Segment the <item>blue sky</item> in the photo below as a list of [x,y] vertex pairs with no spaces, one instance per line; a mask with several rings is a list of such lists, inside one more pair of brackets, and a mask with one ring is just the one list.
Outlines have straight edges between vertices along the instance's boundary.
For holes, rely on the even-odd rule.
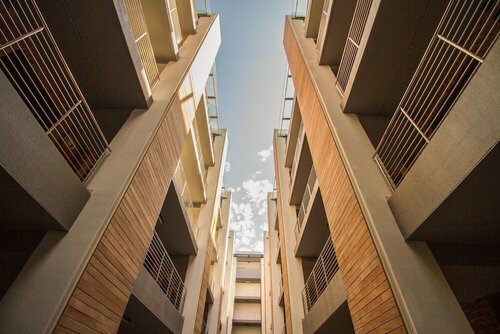
[[231,228],[236,231],[235,248],[240,251],[247,250],[262,251],[262,231],[267,228],[267,210],[266,199],[268,191],[272,191],[274,178],[272,148],[272,130],[278,126],[286,61],[282,44],[285,15],[291,12],[292,0],[211,0],[211,10],[220,14],[222,42],[216,61],[217,71],[218,99],[223,126],[229,129],[229,144],[226,168],[226,186],[234,191],[230,220]]

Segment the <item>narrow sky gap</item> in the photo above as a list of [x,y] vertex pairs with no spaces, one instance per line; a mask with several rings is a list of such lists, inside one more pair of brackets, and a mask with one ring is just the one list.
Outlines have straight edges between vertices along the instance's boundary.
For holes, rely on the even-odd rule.
[[254,251],[262,251],[262,233],[267,227],[266,194],[273,189],[272,129],[278,126],[278,118],[281,105],[283,81],[286,61],[282,45],[282,40],[285,15],[290,13],[292,4],[290,0],[257,0],[253,1],[243,0],[211,0],[211,10],[220,14],[222,42],[216,61],[218,80],[218,96],[223,126],[230,129],[228,154],[226,168],[226,184],[233,192],[233,203],[231,209],[231,228],[236,231],[235,249],[239,251],[249,250]]

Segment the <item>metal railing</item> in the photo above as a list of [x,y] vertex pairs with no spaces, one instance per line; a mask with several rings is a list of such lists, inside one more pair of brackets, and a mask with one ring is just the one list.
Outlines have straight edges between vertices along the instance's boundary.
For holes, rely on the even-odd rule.
[[299,19],[298,18],[302,19],[306,17],[307,13],[309,0],[293,0],[292,5],[292,17],[295,18]]
[[124,0],[124,2],[128,15],[137,48],[138,48],[139,54],[145,73],[146,77],[151,88],[159,81],[159,73],[153,50],[149,36],[143,10],[142,5],[140,0]]
[[310,310],[326,288],[338,270],[338,265],[334,247],[331,236],[329,236],[305,284],[302,294],[303,305],[306,313]]
[[221,135],[221,130],[219,109],[217,96],[217,88],[216,69],[214,64],[210,73],[205,89],[205,93],[207,104],[208,113],[210,125],[212,136]]
[[155,231],[144,262],[144,266],[154,279],[170,301],[176,308],[177,310],[182,311],[186,290],[184,283],[177,271],[164,246],[156,231]]
[[199,212],[199,208],[195,207],[190,193],[189,187],[183,166],[180,160],[174,174],[173,180],[177,188],[180,193],[185,208],[188,215],[189,220],[195,239],[196,239],[199,228],[198,223]]
[[293,110],[293,106],[295,95],[295,90],[293,82],[292,77],[288,64],[287,63],[285,70],[285,75],[283,83],[283,91],[281,108],[279,121],[278,132],[279,137],[287,137],[288,133]]
[[314,167],[312,165],[304,193],[303,198],[301,202],[295,228],[295,233],[296,241],[298,241],[302,228],[305,216],[308,212],[310,210],[309,205],[313,195],[313,190],[315,186],[317,179],[316,173]]
[[343,94],[346,88],[353,66],[361,40],[371,6],[373,0],[358,0],[354,12],[345,46],[339,67],[336,86],[340,93]]
[[377,148],[375,158],[394,190],[402,181],[432,137],[474,74],[482,63],[487,53],[498,37],[500,29],[499,17],[500,7],[500,1],[477,0],[473,1],[460,1],[456,0],[450,2],[428,47],[408,87]]
[[40,125],[81,181],[85,182],[109,152],[108,144],[76,82],[56,44],[35,2],[31,0],[22,0],[16,1],[0,0],[0,67],[19,94]]

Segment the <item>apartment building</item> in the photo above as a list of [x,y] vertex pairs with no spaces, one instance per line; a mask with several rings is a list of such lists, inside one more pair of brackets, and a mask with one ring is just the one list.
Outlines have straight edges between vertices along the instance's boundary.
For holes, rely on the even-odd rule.
[[265,306],[266,300],[263,298],[266,296],[264,280],[265,272],[263,253],[253,252],[243,252],[239,251],[234,253],[233,262],[234,273],[232,282],[233,290],[233,298],[229,300],[228,325],[225,331],[221,331],[221,333],[238,334],[264,333]]
[[231,194],[222,188],[227,145],[227,131],[219,126],[214,62],[220,43],[219,17],[193,1],[114,0],[110,1],[18,1],[0,0],[0,152],[2,200],[0,206],[1,234],[0,333],[216,333],[221,325],[221,309],[232,261],[232,247],[228,221]]
[[297,12],[285,18],[284,47],[289,66],[281,127],[274,132],[274,153],[276,193],[268,195],[269,245],[273,309],[273,331],[291,333],[494,333],[500,332],[500,273],[498,208],[500,119],[498,115],[500,78],[499,1],[423,1],[359,0],[355,1],[309,0],[304,14]]

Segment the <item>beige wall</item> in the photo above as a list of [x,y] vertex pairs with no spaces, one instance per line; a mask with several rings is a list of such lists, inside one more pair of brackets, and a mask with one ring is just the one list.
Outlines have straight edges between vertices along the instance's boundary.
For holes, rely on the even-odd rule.
[[261,328],[257,326],[234,326],[231,334],[261,334]]

